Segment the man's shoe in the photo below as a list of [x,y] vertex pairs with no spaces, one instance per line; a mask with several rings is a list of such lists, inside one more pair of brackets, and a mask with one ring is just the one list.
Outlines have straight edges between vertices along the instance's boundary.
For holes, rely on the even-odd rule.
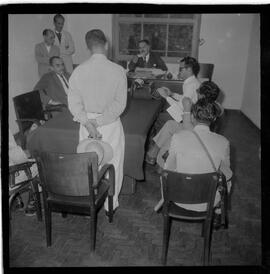
[[113,217],[116,211],[116,209],[114,209],[113,212],[111,219],[110,218],[109,212],[105,210],[105,214],[109,221],[110,222],[112,222]]

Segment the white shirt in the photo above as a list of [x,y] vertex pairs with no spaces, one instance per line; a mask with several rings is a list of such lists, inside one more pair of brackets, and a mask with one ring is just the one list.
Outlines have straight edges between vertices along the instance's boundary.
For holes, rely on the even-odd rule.
[[[178,101],[182,100],[183,97],[187,97],[190,98],[193,103],[196,103],[198,99],[196,90],[199,88],[201,83],[200,82],[193,74],[192,76],[188,77],[183,83],[183,95],[182,95],[175,93],[174,93],[172,97]],[[168,97],[167,98],[168,103],[170,103],[172,99]]]
[[73,72],[69,80],[68,106],[74,117],[74,120],[79,122],[84,125],[88,120],[87,113],[98,113],[103,114],[96,118],[97,124],[100,126],[112,123],[117,119],[124,110],[126,106],[127,92],[127,79],[125,71],[121,66],[108,60],[106,56],[102,54],[93,54],[89,59],[77,67]]
[[[66,83],[65,85],[64,81],[61,76],[57,73],[56,74],[57,76],[61,82],[62,85],[67,95],[69,91],[69,88],[67,88]],[[68,81],[62,73],[63,78],[65,79],[67,84],[70,83]]]
[[46,48],[49,54],[51,48],[52,47],[45,44]]

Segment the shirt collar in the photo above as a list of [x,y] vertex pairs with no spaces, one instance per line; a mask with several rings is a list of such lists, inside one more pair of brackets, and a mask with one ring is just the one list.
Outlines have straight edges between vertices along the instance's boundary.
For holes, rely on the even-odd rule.
[[193,74],[192,76],[188,77],[184,82],[184,84],[186,84],[194,81],[196,78]]
[[210,131],[210,129],[208,125],[203,124],[199,124],[195,126],[194,129],[195,130],[201,130]]
[[99,53],[96,53],[92,54],[90,58],[93,59],[91,58],[96,59],[107,59],[107,57],[103,54]]

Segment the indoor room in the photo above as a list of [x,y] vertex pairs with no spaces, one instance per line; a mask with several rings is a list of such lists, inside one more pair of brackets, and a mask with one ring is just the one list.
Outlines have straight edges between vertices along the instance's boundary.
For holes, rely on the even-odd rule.
[[63,267],[142,266],[260,265],[262,260],[261,227],[261,128],[260,13],[163,13],[130,14],[53,13],[49,14],[8,14],[9,173],[9,267]]

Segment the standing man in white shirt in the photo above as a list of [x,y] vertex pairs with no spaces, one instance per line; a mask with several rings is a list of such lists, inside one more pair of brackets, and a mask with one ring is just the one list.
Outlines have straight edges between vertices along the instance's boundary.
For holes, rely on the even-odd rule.
[[54,56],[59,56],[60,54],[60,50],[58,46],[54,45],[55,40],[55,36],[54,32],[50,29],[45,29],[43,32],[43,36],[44,42],[42,42],[38,44],[36,44],[35,49],[35,57],[38,64],[38,72],[40,77],[41,77],[45,74],[51,70],[50,64],[49,63],[49,59]]
[[55,34],[56,36],[55,43],[60,49],[60,55],[64,62],[65,68],[68,73],[71,74],[73,70],[73,63],[72,56],[75,52],[75,48],[73,40],[71,34],[67,31],[63,30],[65,19],[61,14],[56,14],[53,19],[55,28]]
[[[78,142],[89,137],[96,139],[100,138],[111,145],[113,149],[113,158],[109,163],[113,164],[115,168],[115,193],[113,199],[113,208],[115,210],[119,206],[118,199],[122,184],[123,176],[123,166],[124,158],[125,138],[120,116],[126,107],[127,91],[127,81],[126,74],[123,68],[107,59],[108,43],[104,33],[97,28],[86,33],[85,37],[87,46],[91,54],[90,58],[76,68],[73,72],[69,80],[70,88],[68,95],[68,105],[70,110],[74,117],[74,120],[80,123],[79,139]],[[106,200],[104,206],[106,211],[108,211],[108,200]]]

